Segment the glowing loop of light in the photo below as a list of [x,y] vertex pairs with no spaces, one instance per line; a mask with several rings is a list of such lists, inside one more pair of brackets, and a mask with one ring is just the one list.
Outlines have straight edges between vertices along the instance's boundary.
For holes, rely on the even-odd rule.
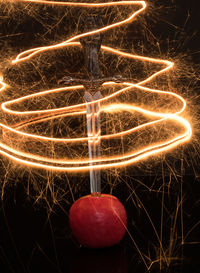
[[[156,118],[156,120],[143,124],[125,131],[110,135],[102,135],[99,139],[112,139],[129,135],[133,132],[167,120],[173,120],[185,129],[183,133],[166,141],[161,141],[158,143],[127,154],[95,159],[92,163],[94,164],[91,168],[91,161],[87,158],[79,160],[76,159],[72,160],[69,158],[61,159],[39,156],[31,152],[25,152],[18,147],[11,147],[7,138],[9,134],[15,138],[26,138],[30,141],[38,141],[46,143],[73,143],[88,142],[88,138],[52,138],[34,134],[30,134],[20,131],[20,128],[23,127],[23,123],[27,125],[35,122],[53,118],[56,116],[77,115],[85,113],[86,103],[56,109],[32,111],[23,111],[23,112],[12,110],[9,106],[34,98],[44,96],[49,94],[84,88],[82,86],[64,87],[45,91],[8,101],[1,104],[1,110],[6,115],[25,117],[24,121],[20,125],[19,123],[8,125],[0,123],[0,127],[2,132],[2,138],[0,142],[0,153],[20,163],[37,167],[42,168],[64,171],[79,171],[83,170],[124,166],[143,159],[147,157],[173,148],[186,141],[191,137],[192,133],[191,127],[188,121],[179,115],[185,110],[186,104],[185,100],[180,96],[171,92],[152,89],[143,86],[163,73],[168,71],[175,65],[169,61],[141,56],[131,54],[106,46],[102,46],[101,49],[116,55],[131,59],[151,62],[158,64],[165,65],[165,67],[137,84],[127,82],[123,84],[125,87],[99,100],[101,103],[107,100],[131,89],[136,88],[142,91],[168,95],[172,96],[181,102],[182,106],[177,112],[165,113],[155,112],[143,109],[132,104],[115,104],[107,106],[106,111],[124,110],[131,112],[136,111],[145,115]],[[12,63],[14,65],[21,62],[25,62],[37,54],[50,50],[65,47],[76,46],[80,46],[79,39],[86,36],[105,31],[130,22],[147,7],[145,1],[124,1],[101,3],[84,3],[66,2],[31,0],[20,0],[23,2],[29,2],[48,5],[71,6],[78,7],[95,8],[115,6],[124,6],[139,5],[141,8],[122,21],[85,33],[80,34],[58,44],[49,46],[34,48],[20,53]],[[0,76],[0,91],[4,91],[7,85]],[[108,82],[103,85],[115,86],[115,83]]]

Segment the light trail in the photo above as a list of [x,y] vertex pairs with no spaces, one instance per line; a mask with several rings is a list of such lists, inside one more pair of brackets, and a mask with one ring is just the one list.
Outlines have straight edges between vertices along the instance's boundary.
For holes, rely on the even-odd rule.
[[[13,117],[11,124],[0,123],[0,132],[1,136],[0,143],[0,153],[9,158],[21,164],[59,171],[85,171],[93,169],[123,167],[123,166],[137,162],[146,158],[174,148],[190,139],[192,132],[190,123],[180,115],[186,109],[186,101],[179,95],[172,92],[153,89],[143,86],[157,77],[173,68],[174,63],[166,60],[158,59],[136,55],[105,46],[101,46],[101,50],[119,56],[130,59],[162,65],[165,67],[154,73],[144,80],[137,83],[123,82],[123,88],[98,100],[103,105],[100,111],[107,113],[128,112],[133,114],[136,112],[144,116],[154,120],[120,132],[99,136],[98,134],[94,137],[96,141],[119,139],[128,136],[131,138],[133,133],[137,132],[162,124],[165,122],[174,122],[183,132],[170,137],[170,139],[158,141],[152,145],[148,145],[136,150],[135,148],[130,152],[95,159],[91,161],[88,157],[71,159],[66,153],[62,158],[56,155],[56,149],[53,156],[36,155],[34,149],[30,152],[28,147],[30,143],[34,143],[36,149],[40,151],[42,147],[48,150],[57,145],[62,145],[75,144],[79,145],[88,143],[88,137],[64,138],[56,138],[27,133],[21,129],[30,125],[45,121],[68,116],[68,117],[86,115],[86,103],[74,105],[66,105],[66,107],[44,110],[22,111],[13,110],[11,106],[15,106],[21,103],[36,98],[44,97],[50,94],[56,94],[62,92],[70,92],[74,90],[82,90],[84,86],[70,86],[43,91],[15,99],[7,101],[1,104],[1,110],[4,117]],[[138,5],[142,7],[136,11],[131,13],[126,19],[102,28],[85,33],[80,34],[58,44],[30,49],[19,54],[12,62],[13,66],[19,63],[28,61],[35,56],[49,50],[53,50],[65,47],[80,47],[81,45],[77,40],[83,37],[101,32],[129,23],[147,7],[145,1],[122,1],[102,3],[83,3],[33,0],[21,0],[21,2],[27,2],[46,5],[53,5],[93,8],[97,9],[101,7],[122,6],[129,6]],[[169,109],[168,113],[152,111],[137,106],[129,103],[118,103],[112,104],[110,100],[126,92],[132,91],[134,89],[160,95],[168,95],[181,104],[178,110]],[[3,80],[3,76],[0,75],[0,92],[6,92],[7,85]],[[109,87],[115,87],[119,85],[112,82],[107,82],[102,86]]]

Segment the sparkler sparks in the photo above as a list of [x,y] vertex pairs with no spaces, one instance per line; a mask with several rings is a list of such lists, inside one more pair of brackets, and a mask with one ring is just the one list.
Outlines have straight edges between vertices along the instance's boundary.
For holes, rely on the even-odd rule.
[[[170,123],[177,127],[177,133],[165,139],[155,140],[155,144],[149,143],[137,148],[134,147],[125,153],[120,153],[116,155],[104,156],[92,160],[87,157],[71,159],[67,153],[61,156],[56,150],[72,144],[83,146],[88,144],[88,137],[70,137],[60,138],[48,137],[37,134],[31,134],[26,132],[26,128],[31,125],[48,120],[52,120],[58,117],[76,117],[86,115],[86,103],[74,105],[66,105],[66,107],[44,110],[20,111],[13,109],[22,102],[28,102],[36,98],[44,98],[51,94],[58,94],[62,92],[71,92],[77,90],[82,91],[83,86],[79,85],[59,88],[38,92],[34,94],[22,97],[2,103],[1,108],[6,121],[10,115],[13,119],[12,123],[2,121],[0,124],[1,130],[0,153],[20,163],[41,168],[63,171],[85,171],[92,168],[94,169],[118,167],[136,162],[153,155],[169,150],[190,139],[192,132],[189,122],[181,116],[186,107],[186,102],[182,97],[172,92],[159,90],[150,88],[144,85],[149,83],[157,77],[173,68],[173,62],[136,55],[118,50],[107,46],[102,46],[101,50],[105,52],[128,59],[157,64],[165,67],[143,80],[137,83],[127,82],[120,84],[109,82],[104,83],[104,88],[118,88],[116,91],[97,100],[103,105],[99,112],[107,113],[128,112],[132,114],[138,113],[152,120],[122,131],[115,133],[102,135],[98,137],[99,141],[109,140],[113,141],[128,137],[133,139],[135,133],[144,131],[152,127]],[[62,48],[79,47],[82,45],[77,41],[81,38],[111,29],[129,23],[134,20],[136,16],[146,9],[146,3],[143,1],[125,1],[101,3],[82,3],[30,0],[25,0],[21,2],[29,2],[34,4],[53,5],[80,7],[91,9],[97,9],[101,7],[126,6],[140,6],[138,10],[131,13],[126,19],[95,30],[77,35],[59,44],[30,49],[21,53],[12,61],[12,65],[14,66],[20,63],[27,62],[32,58],[47,51],[56,50]],[[165,112],[148,110],[141,106],[139,107],[134,103],[112,103],[112,99],[120,95],[135,90],[140,90],[140,92],[147,92],[164,96],[170,96],[181,105],[178,110],[169,109]],[[0,77],[0,92],[6,92],[6,83]],[[51,151],[53,146],[53,155],[43,155],[44,150]],[[34,150],[29,151],[29,143],[34,143]],[[41,152],[35,153],[35,149]]]

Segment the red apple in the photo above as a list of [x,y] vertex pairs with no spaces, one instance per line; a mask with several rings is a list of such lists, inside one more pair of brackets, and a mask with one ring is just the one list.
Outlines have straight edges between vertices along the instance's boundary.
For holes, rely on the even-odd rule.
[[74,235],[77,240],[80,244],[85,246],[89,248],[100,248],[109,247],[119,243],[125,234],[126,231],[127,217],[125,209],[121,202],[115,197],[111,195],[103,194],[100,196],[96,196],[88,195],[77,200],[72,206],[69,213],[69,219],[71,228]]

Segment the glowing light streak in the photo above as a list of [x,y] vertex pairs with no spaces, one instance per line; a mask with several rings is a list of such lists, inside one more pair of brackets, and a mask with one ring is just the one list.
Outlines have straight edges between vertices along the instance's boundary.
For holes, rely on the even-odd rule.
[[95,8],[108,6],[127,5],[142,5],[142,8],[135,12],[131,14],[128,18],[124,20],[99,29],[84,33],[73,37],[63,42],[56,45],[48,46],[44,47],[40,47],[28,50],[21,53],[17,56],[15,60],[12,61],[13,64],[29,59],[35,55],[43,51],[56,49],[76,40],[82,38],[86,36],[93,35],[97,33],[106,31],[110,29],[130,22],[140,13],[146,8],[146,3],[143,1],[125,1],[113,2],[92,4],[86,3],[77,3],[69,2],[63,3],[65,2],[47,1],[36,1],[26,0],[23,2],[32,2],[44,4],[50,4],[59,5],[59,3],[62,3],[62,5],[69,6],[75,6],[79,7],[79,6],[91,8],[91,7],[95,7]]
[[[28,111],[20,111],[12,110],[10,107],[18,104],[24,101],[42,97],[49,94],[53,94],[65,91],[66,92],[83,89],[82,85],[64,87],[43,91],[5,102],[1,104],[1,109],[4,115],[10,115],[14,117],[20,117],[24,119],[15,122],[11,125],[0,123],[0,129],[2,132],[2,137],[0,143],[0,153],[21,164],[60,171],[83,171],[91,169],[110,168],[124,166],[141,160],[153,155],[169,150],[190,139],[192,132],[191,126],[187,120],[179,116],[186,109],[186,102],[181,96],[172,92],[153,89],[142,86],[162,74],[167,72],[173,67],[174,63],[169,61],[136,55],[128,53],[106,46],[102,46],[101,49],[107,52],[126,58],[163,65],[166,67],[154,73],[143,81],[136,83],[123,82],[124,87],[117,91],[98,100],[102,105],[102,101],[108,104],[100,109],[100,112],[114,113],[120,111],[128,111],[132,113],[138,112],[145,116],[157,118],[156,120],[142,124],[130,129],[113,134],[101,135],[97,132],[95,136],[71,138],[61,138],[45,137],[41,135],[31,134],[21,131],[22,128],[32,124],[61,117],[70,116],[86,115],[86,103],[78,104],[55,109]],[[91,160],[87,158],[79,159],[71,159],[66,156],[61,158],[37,155],[32,152],[27,152],[25,148],[17,147],[12,147],[12,138],[22,140],[26,143],[36,141],[38,149],[42,145],[46,145],[47,149],[50,149],[51,145],[57,143],[65,144],[70,143],[87,143],[88,141],[95,142],[99,142],[105,139],[117,139],[128,135],[130,136],[134,132],[148,128],[156,124],[162,124],[163,121],[171,121],[178,123],[180,127],[184,129],[184,132],[167,140],[158,142],[152,145],[144,147],[137,151],[134,150],[128,153],[120,155],[98,158]],[[14,66],[18,63],[27,61],[31,58],[48,50],[54,50],[63,47],[80,46],[80,42],[76,42],[77,39],[113,28],[130,22],[147,7],[145,1],[127,1],[100,3],[86,3],[64,2],[51,1],[25,0],[22,2],[30,2],[40,4],[94,8],[107,7],[105,6],[141,5],[142,7],[138,11],[134,12],[126,19],[108,26],[75,36],[59,44],[43,47],[34,48],[20,53],[12,63]],[[143,91],[157,94],[170,95],[183,104],[178,111],[173,110],[168,113],[164,113],[147,110],[132,104],[116,104],[108,103],[110,99],[134,88]],[[7,86],[0,74],[0,92],[5,91]],[[105,82],[104,86],[114,87],[118,84],[111,82]],[[92,104],[95,102],[89,102],[88,104]]]

